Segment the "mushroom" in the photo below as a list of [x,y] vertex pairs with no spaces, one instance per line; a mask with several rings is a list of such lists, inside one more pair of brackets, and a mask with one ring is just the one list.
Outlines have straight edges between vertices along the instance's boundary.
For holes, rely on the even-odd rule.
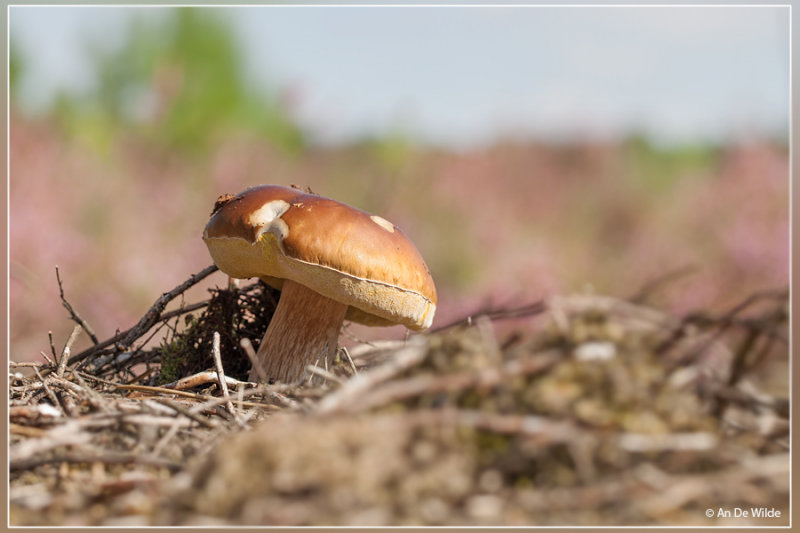
[[345,319],[372,326],[403,325],[418,332],[431,326],[437,303],[436,290],[429,271],[419,252],[402,231],[387,220],[333,200],[293,188],[274,185],[260,185],[234,196],[226,195],[219,198],[202,236],[218,268],[233,278],[258,277],[267,284],[281,290],[280,300],[257,352],[254,366],[250,373],[250,381],[259,380],[259,365],[268,380],[292,382],[302,378],[306,365],[327,361],[336,351],[339,332]]

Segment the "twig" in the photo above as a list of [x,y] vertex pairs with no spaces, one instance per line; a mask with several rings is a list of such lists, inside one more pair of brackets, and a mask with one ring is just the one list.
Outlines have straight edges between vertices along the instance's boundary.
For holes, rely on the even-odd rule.
[[161,314],[169,302],[206,277],[218,270],[217,265],[212,265],[193,275],[187,280],[172,290],[160,296],[137,324],[127,330],[123,331],[104,341],[96,344],[90,348],[71,357],[67,364],[74,364],[90,357],[110,345],[117,344],[123,347],[128,347],[162,318]]
[[353,360],[365,358],[375,354],[388,353],[401,348],[407,344],[407,340],[376,340],[362,343],[348,350],[348,353]]
[[161,387],[138,385],[130,385],[120,384],[85,373],[81,372],[81,377],[97,382],[102,383],[111,387],[116,390],[146,392],[157,394],[173,395],[196,399],[204,400],[208,398],[203,395],[184,391]]
[[[121,364],[129,362],[137,353],[128,351],[124,352],[115,351],[97,358],[93,361],[93,368],[95,373],[103,373],[102,368],[111,363],[114,363],[114,368],[111,370],[117,370]],[[128,366],[133,366],[129,364]]]
[[17,424],[9,421],[8,429],[10,434],[15,434],[24,436],[28,437],[37,438],[42,437],[47,434],[47,431],[38,427],[34,427],[30,426]]
[[64,378],[59,377],[55,376],[50,376],[48,379],[51,384],[58,387],[63,390],[67,391],[72,392],[79,395],[87,395],[86,391],[80,386]]
[[[201,413],[218,405],[225,403],[225,399],[221,397],[213,397],[209,399],[206,396],[206,401],[193,406],[190,410],[194,413]],[[241,392],[241,398],[248,397],[263,393],[272,398],[280,399],[284,397],[278,393],[259,388]],[[244,401],[237,399],[237,403],[242,407],[249,407],[272,410],[280,409],[280,407],[272,404]],[[296,406],[298,402],[294,402],[292,406]],[[294,401],[286,399],[289,401]],[[285,406],[290,407],[290,405]]]
[[63,377],[69,357],[71,352],[71,348],[73,344],[77,338],[82,328],[80,324],[75,326],[64,347],[61,354],[57,371],[57,377]]
[[137,384],[141,381],[153,374],[157,369],[148,365],[148,368],[140,374],[134,377],[129,381],[124,384]]
[[686,265],[667,272],[645,283],[635,294],[628,298],[629,301],[636,304],[641,304],[647,301],[651,294],[665,285],[693,273],[697,271],[697,267],[693,265]]
[[176,418],[176,423],[171,426],[159,441],[155,445],[152,450],[152,454],[155,456],[159,456],[168,443],[182,428],[178,423]]
[[375,408],[392,402],[414,397],[423,394],[431,394],[464,390],[471,387],[482,389],[489,388],[515,377],[532,375],[540,373],[550,368],[561,359],[556,352],[543,354],[522,360],[513,360],[507,363],[500,368],[486,369],[478,371],[466,371],[443,375],[421,375],[401,380],[392,381],[371,391],[363,391],[357,402],[345,407],[349,407],[351,411],[361,411]]
[[745,338],[741,343],[735,353],[731,366],[730,374],[727,381],[727,386],[733,386],[741,379],[747,368],[747,359],[757,340],[760,336],[760,332],[756,330],[750,330]]
[[244,350],[251,362],[252,368],[255,369],[259,382],[264,383],[268,382],[268,378],[265,370],[258,359],[250,339],[245,337],[240,340],[240,345]]
[[45,380],[42,376],[38,369],[39,368],[34,367],[34,371],[41,384],[47,395],[53,404],[54,407],[63,410],[63,408],[58,400],[56,395],[50,388]]
[[9,368],[16,368],[23,367],[21,368],[30,367],[40,368],[45,365],[43,363],[32,361],[25,361],[21,362],[9,361]]
[[329,371],[319,367],[315,365],[307,365],[305,370],[311,373],[321,377],[327,380],[332,381],[340,385],[345,382],[343,379]]
[[348,349],[346,347],[342,347],[341,349],[350,365],[351,369],[353,370],[353,374],[357,376],[359,372],[350,354]]
[[[770,334],[776,327],[776,325],[781,324],[787,317],[786,311],[780,306],[751,326],[747,336],[740,346],[733,361],[728,381],[728,385],[734,385],[740,380],[744,373],[754,368],[760,362],[766,358],[772,346],[776,336]],[[766,336],[766,342],[763,348],[752,358],[748,358],[749,353],[752,351],[757,340],[762,335]]]
[[[326,343],[325,348],[325,353],[316,359],[313,365],[306,365],[306,370],[315,369],[314,371],[309,372],[308,376],[306,379],[306,385],[308,386],[314,383],[314,376],[318,375],[326,379],[325,373],[328,371],[328,346]],[[320,368],[319,363],[320,359],[325,360],[325,368]]]
[[338,411],[368,390],[377,384],[387,380],[405,370],[419,363],[427,353],[428,346],[425,337],[418,336],[410,340],[405,347],[397,350],[393,358],[387,363],[368,372],[362,373],[346,382],[344,386],[337,391],[324,397],[317,406],[317,413],[326,414]]
[[53,362],[57,359],[55,346],[54,343],[53,335],[52,331],[48,331],[48,335],[50,348]]
[[50,371],[57,366],[54,359],[52,359],[44,352],[40,350],[40,354],[46,362],[46,365],[41,365],[40,368],[45,372]]
[[242,427],[242,423],[234,407],[229,394],[227,384],[221,359],[220,344],[220,335],[218,331],[213,331],[212,349],[212,353],[217,372],[218,383],[222,392],[226,407],[229,413],[238,424]]
[[717,328],[707,341],[694,351],[696,355],[701,353],[725,334],[730,327],[736,324],[737,315],[758,301],[768,299],[785,300],[788,296],[788,289],[783,288],[779,289],[770,289],[754,293],[719,317],[712,317],[702,316],[696,313],[687,315],[673,329],[674,333],[656,348],[656,352],[663,353],[683,336],[688,325],[693,324],[704,326],[710,325]]
[[484,316],[491,320],[501,320],[517,318],[536,315],[545,311],[546,307],[545,302],[541,300],[534,303],[515,308],[495,309],[486,309],[477,311],[466,317],[451,322],[445,325],[436,327],[429,332],[436,333],[458,326],[470,326],[477,317]]
[[[208,396],[201,394],[168,388],[140,385],[130,385],[120,384],[81,372],[82,377],[104,384],[119,390],[126,390],[150,393],[156,395],[170,395],[179,396],[192,399],[205,401],[208,400]],[[242,402],[243,406],[262,408],[270,408],[269,404],[264,404],[253,402]],[[225,401],[223,399],[215,399],[212,405],[216,405]],[[250,395],[261,392],[259,389],[252,389],[253,393],[249,394]],[[279,394],[274,392],[266,391],[267,394]]]
[[648,497],[634,500],[635,506],[649,517],[665,516],[689,502],[713,494],[715,498],[725,498],[721,501],[733,500],[723,493],[736,488],[750,485],[755,480],[771,481],[779,487],[788,482],[791,460],[789,454],[777,454],[751,458],[748,453],[739,465],[712,473],[669,476],[669,487],[663,487]]
[[69,313],[71,317],[89,336],[94,344],[98,344],[98,339],[94,332],[87,322],[76,312],[70,303],[66,300],[60,275],[59,267],[57,265],[55,268],[60,297],[63,305]]
[[71,376],[75,378],[86,393],[92,406],[102,412],[107,413],[111,410],[99,393],[90,387],[79,373],[72,372]]
[[[171,415],[163,416],[159,416],[151,414],[133,413],[118,413],[113,417],[124,423],[145,426],[170,427],[176,424],[188,427],[192,425],[194,421],[183,418],[177,418]],[[102,425],[103,418],[96,418],[97,423]]]
[[214,428],[217,426],[208,419],[191,410],[190,408],[185,407],[178,402],[165,398],[158,398],[154,400],[165,406],[166,406],[180,414],[187,417],[205,427],[210,428]]
[[43,453],[60,446],[85,444],[90,440],[90,436],[87,432],[81,431],[81,425],[72,419],[72,421],[45,432],[40,438],[33,438],[24,441],[9,448],[8,455],[10,465],[23,463],[37,455]]
[[182,294],[189,288],[218,269],[216,265],[211,265],[203,270],[199,273],[193,275],[187,280],[172,290],[159,297],[150,309],[138,323],[132,328],[127,333],[119,343],[123,346],[130,346],[137,339],[159,321],[161,315],[168,303],[178,296]]
[[46,403],[42,403],[41,404],[14,406],[10,406],[8,409],[8,413],[9,419],[20,418],[26,418],[30,420],[35,420],[44,417],[50,419],[57,418],[62,416],[62,412],[58,409]]
[[206,300],[192,304],[183,306],[178,309],[173,310],[162,314],[159,320],[162,321],[166,321],[171,319],[185,314],[208,306],[210,300]]
[[228,376],[220,376],[217,371],[203,371],[167,384],[163,385],[164,388],[179,390],[183,390],[211,383],[219,383],[220,379],[224,380],[228,386],[239,387],[243,385],[247,385],[256,386],[256,384],[235,379]]
[[404,419],[409,423],[415,425],[446,425],[453,424],[471,427],[499,434],[510,435],[522,435],[536,438],[539,444],[556,444],[573,442],[588,431],[571,422],[534,415],[507,415],[481,411],[464,409],[442,408],[444,409],[421,409],[408,413]]

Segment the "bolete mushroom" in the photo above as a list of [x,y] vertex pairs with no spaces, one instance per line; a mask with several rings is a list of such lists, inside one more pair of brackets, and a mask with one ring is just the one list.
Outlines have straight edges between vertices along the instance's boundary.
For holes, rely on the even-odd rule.
[[[234,278],[258,277],[266,283],[281,290],[280,300],[256,355],[256,361],[270,381],[292,382],[302,378],[306,366],[331,358],[336,351],[339,332],[345,319],[372,326],[400,324],[416,331],[430,327],[437,304],[436,290],[429,271],[419,252],[402,231],[386,220],[339,202],[294,188],[262,184],[234,196],[226,195],[219,198],[202,236],[212,258],[221,271]],[[258,380],[258,367],[250,371],[250,380]]]

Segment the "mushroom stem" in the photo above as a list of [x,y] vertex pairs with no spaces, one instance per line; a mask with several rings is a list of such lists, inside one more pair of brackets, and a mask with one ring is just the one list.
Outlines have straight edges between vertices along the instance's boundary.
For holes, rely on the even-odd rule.
[[[281,297],[262,341],[256,354],[256,364],[260,365],[267,379],[283,382],[293,382],[302,378],[307,365],[319,362],[324,367],[326,359],[332,359],[337,347],[338,338],[348,306],[326,297],[302,285],[290,280],[285,280],[281,292]],[[249,380],[259,381],[258,370],[254,367],[250,372]]]

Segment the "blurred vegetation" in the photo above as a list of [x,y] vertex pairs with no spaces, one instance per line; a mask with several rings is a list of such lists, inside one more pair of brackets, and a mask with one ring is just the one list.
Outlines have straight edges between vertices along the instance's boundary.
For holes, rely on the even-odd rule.
[[14,101],[17,96],[17,89],[20,78],[25,73],[22,71],[24,62],[19,47],[12,41],[9,47],[8,66],[9,70],[8,77],[9,82],[10,98]]
[[637,134],[629,137],[626,143],[628,161],[634,176],[646,176],[642,183],[649,188],[657,192],[666,190],[675,183],[676,179],[686,174],[700,172],[710,169],[717,160],[720,148],[713,143],[697,143],[674,146],[659,146],[655,144],[647,137],[641,134]]
[[[229,132],[245,130],[264,138],[287,153],[296,153],[304,147],[304,135],[287,114],[278,96],[265,89],[254,88],[245,75],[239,44],[229,21],[217,10],[179,8],[164,11],[165,16],[160,18],[137,16],[131,19],[121,45],[116,47],[95,43],[88,47],[96,75],[94,87],[86,94],[63,92],[56,97],[52,110],[63,128],[101,151],[107,151],[109,140],[122,131],[135,131],[168,149],[198,154]],[[15,51],[13,67],[15,80],[19,77],[20,58]]]
[[[749,143],[661,145],[642,133],[600,142],[581,140],[559,144],[539,139],[501,140],[462,151],[431,148],[402,127],[338,146],[319,146],[294,122],[288,100],[277,86],[259,86],[247,75],[237,36],[223,9],[171,8],[152,13],[137,10],[115,43],[86,43],[94,73],[87,89],[62,91],[42,116],[27,116],[25,87],[38,51],[21,48],[12,32],[9,66],[12,113],[11,247],[13,336],[23,359],[36,357],[50,329],[58,339],[69,334],[53,286],[53,265],[61,265],[77,305],[100,330],[113,330],[134,319],[163,290],[210,261],[199,234],[216,197],[260,183],[297,184],[389,219],[413,239],[433,273],[441,299],[437,319],[443,323],[469,311],[591,287],[602,294],[625,295],[632,287],[689,265],[699,268],[661,303],[678,310],[724,305],[747,291],[788,283],[788,151],[785,143],[759,139]],[[98,271],[115,291],[97,291]]]

